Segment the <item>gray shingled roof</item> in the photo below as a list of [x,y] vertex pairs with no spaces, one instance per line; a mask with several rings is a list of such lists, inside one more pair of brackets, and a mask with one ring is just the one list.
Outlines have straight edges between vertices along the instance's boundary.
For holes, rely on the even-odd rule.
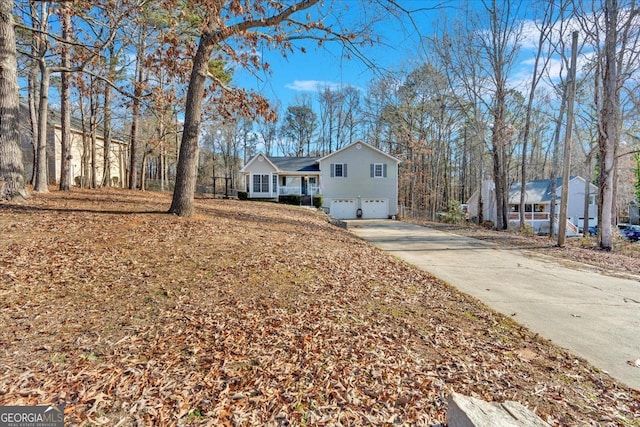
[[[527,182],[525,188],[526,192],[525,197],[526,203],[539,203],[550,202],[551,198],[551,179],[544,179],[542,180],[536,180]],[[516,204],[520,202],[520,195],[521,183],[513,183],[509,190],[509,204]],[[562,184],[562,178],[557,178],[556,188],[560,188]]]
[[267,157],[276,167],[282,171],[293,172],[319,172],[318,157]]

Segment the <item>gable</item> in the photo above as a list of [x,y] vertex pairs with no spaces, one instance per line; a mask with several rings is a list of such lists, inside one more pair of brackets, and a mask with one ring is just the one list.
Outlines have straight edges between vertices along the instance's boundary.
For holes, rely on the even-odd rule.
[[379,162],[386,162],[391,161],[396,163],[400,163],[400,160],[368,144],[361,141],[357,141],[319,159],[319,162],[325,162],[328,160],[335,162],[345,158],[357,158],[365,155],[370,158],[379,158]]
[[[569,182],[570,188],[575,186],[577,185],[578,186],[580,190],[584,190],[584,186],[586,182],[586,180],[580,176],[574,176],[570,178]],[[594,194],[598,192],[598,187],[591,182],[590,182],[589,186],[589,190],[590,194]]]
[[264,173],[277,172],[278,168],[270,161],[268,157],[260,153],[253,157],[240,171],[241,172]]

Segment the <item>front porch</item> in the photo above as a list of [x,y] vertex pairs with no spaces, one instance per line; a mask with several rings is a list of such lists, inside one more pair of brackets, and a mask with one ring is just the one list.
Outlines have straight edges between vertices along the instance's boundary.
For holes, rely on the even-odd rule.
[[300,176],[269,174],[252,174],[246,176],[247,180],[246,179],[248,198],[277,199],[288,196],[299,196],[310,199],[315,195],[321,194],[321,190],[319,184],[319,176]]
[[[530,226],[533,231],[537,234],[549,234],[550,212],[524,212],[524,221],[526,225]],[[519,228],[520,224],[520,212],[510,212],[508,218],[509,228]],[[579,236],[579,228],[568,219],[566,219],[566,230],[567,236]],[[559,215],[555,214],[554,228],[556,233],[558,232]]]

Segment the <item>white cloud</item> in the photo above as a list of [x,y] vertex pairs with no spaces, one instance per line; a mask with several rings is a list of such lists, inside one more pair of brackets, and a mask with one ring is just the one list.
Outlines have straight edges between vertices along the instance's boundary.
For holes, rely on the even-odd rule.
[[312,80],[296,80],[292,83],[289,83],[285,85],[286,88],[297,91],[308,92],[317,92],[327,87],[333,89],[337,89],[343,86],[341,83],[332,82],[328,81]]

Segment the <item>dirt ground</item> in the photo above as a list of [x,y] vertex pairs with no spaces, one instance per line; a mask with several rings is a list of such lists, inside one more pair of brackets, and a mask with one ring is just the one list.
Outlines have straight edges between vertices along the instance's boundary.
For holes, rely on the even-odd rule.
[[[327,222],[325,215],[313,210],[267,203],[204,199],[196,201],[197,213],[189,219],[167,214],[171,195],[106,189],[35,195],[26,204],[0,202],[0,405],[65,404],[65,425],[154,426],[199,425],[256,426],[433,426],[445,423],[447,396],[453,391],[493,401],[516,400],[555,426],[640,426],[640,392],[625,387],[581,360],[435,278],[392,257]],[[567,251],[549,247],[535,240],[531,250]],[[492,237],[499,242],[512,238],[503,232]],[[582,255],[571,258],[574,263],[590,257]],[[473,232],[464,227],[455,232]]]

